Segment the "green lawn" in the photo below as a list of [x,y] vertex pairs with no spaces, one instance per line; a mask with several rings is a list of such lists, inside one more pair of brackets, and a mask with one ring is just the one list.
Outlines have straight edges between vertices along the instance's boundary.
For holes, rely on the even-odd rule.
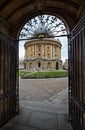
[[24,69],[25,70],[19,70],[19,77],[24,77],[24,76],[29,74],[30,72]]
[[[21,74],[23,75],[20,77],[28,79],[28,78],[59,78],[59,77],[67,77],[68,76],[68,71],[65,70],[58,70],[58,71],[55,70],[55,71],[38,71],[38,72],[35,72],[34,73],[32,72],[32,74],[29,72],[25,70],[23,72],[19,72],[20,73],[20,76]],[[24,72],[24,73],[23,73]]]

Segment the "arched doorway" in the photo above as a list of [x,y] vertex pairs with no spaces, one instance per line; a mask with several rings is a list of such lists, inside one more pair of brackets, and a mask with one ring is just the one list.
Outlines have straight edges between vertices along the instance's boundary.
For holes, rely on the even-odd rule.
[[58,70],[58,62],[56,62],[56,70]]
[[41,67],[41,63],[39,61],[38,63],[38,67],[40,68]]
[[47,62],[47,69],[51,69],[51,63],[49,62]]
[[[75,124],[77,123],[77,124],[81,124],[79,126],[79,130],[82,129],[83,125],[83,121],[85,120],[83,116],[84,116],[83,112],[84,108],[82,105],[82,112],[79,113],[79,115],[76,115],[76,111],[78,113],[79,111],[79,107],[76,103],[76,98],[80,96],[78,95],[82,93],[81,92],[79,93],[75,91],[78,91],[78,83],[77,85],[78,81],[81,85],[80,81],[77,80],[82,78],[81,77],[80,75],[79,77],[78,74],[78,70],[80,70],[81,70],[81,61],[80,63],[81,56],[82,54],[80,53],[80,59],[76,59],[75,55],[76,56],[75,52],[76,54],[76,50],[77,48],[79,49],[77,52],[78,55],[78,51],[81,51],[79,50],[83,47],[81,46],[80,48],[80,44],[77,45],[77,41],[79,43],[81,43],[81,41],[78,36],[75,35],[74,39],[76,40],[74,40],[70,38],[74,38],[69,36],[71,35],[68,35],[69,41],[69,71],[70,69],[69,78],[69,120],[72,124],[73,127],[78,129],[78,128]],[[76,77],[76,81],[72,80],[73,73]],[[72,93],[73,85],[74,83],[76,86],[73,92]],[[76,70],[75,65],[74,59],[76,60],[77,70]],[[75,34],[76,29],[74,29],[72,33],[72,35]],[[76,26],[80,27],[80,29],[81,31],[81,24],[80,24]],[[74,110],[74,118],[72,114],[72,113]],[[77,66],[77,62],[80,62],[79,66],[78,64]],[[83,101],[80,97],[81,102],[83,102]],[[80,119],[82,118],[82,120],[80,123]],[[77,32],[76,31],[77,34],[78,35],[78,30],[79,31],[78,29]],[[85,20],[82,20],[82,24],[83,22]],[[81,75],[82,75],[82,72],[80,71]],[[73,47],[75,48],[73,51]],[[39,66],[41,65],[39,64],[38,64]],[[75,74],[75,69],[76,71],[76,72]],[[76,123],[74,124],[74,121]],[[81,112],[81,107],[80,110]],[[71,73],[72,71],[72,75]],[[75,99],[74,97],[75,95]],[[75,109],[76,106],[76,110]],[[83,97],[84,99],[84,96]],[[77,102],[78,104],[78,101]],[[75,117],[75,120],[74,119]]]
[[30,61],[29,65],[29,69],[32,69],[32,63]]

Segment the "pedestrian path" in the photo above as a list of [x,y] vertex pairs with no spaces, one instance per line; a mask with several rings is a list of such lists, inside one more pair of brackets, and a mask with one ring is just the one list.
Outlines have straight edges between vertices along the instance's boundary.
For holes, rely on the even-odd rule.
[[[55,95],[56,85],[54,82],[56,79],[47,79],[45,80],[40,80],[38,84],[37,85],[38,80],[32,80],[28,82],[28,80],[20,80],[22,84],[21,85],[20,87],[21,91],[20,91],[22,98],[20,98],[20,113],[19,115],[15,117],[11,120],[1,129],[0,130],[72,130],[72,128],[69,122],[68,121],[68,95],[67,91],[68,91],[67,87],[63,87],[66,85],[66,79],[63,80],[65,80],[62,84],[62,80],[58,79],[57,85],[57,89],[58,89],[56,94]],[[46,98],[45,96],[45,93],[48,93],[49,97],[50,98]],[[60,85],[61,87],[63,89],[60,89]],[[29,92],[31,93],[29,96]],[[47,85],[47,86],[45,85],[46,83]],[[29,82],[29,87],[28,85]],[[30,96],[31,98],[28,97]],[[34,99],[36,100],[31,100]],[[51,86],[52,84],[52,88]],[[33,99],[32,97],[33,95]]]
[[69,122],[68,121],[68,107],[67,102],[65,103],[64,101],[66,97],[66,93],[67,89],[65,89],[63,90],[56,95],[54,96],[49,100],[42,102],[33,101],[23,100],[20,101],[20,114],[14,118],[10,121],[9,122],[9,123],[4,126],[1,130],[72,130],[72,128]]
[[[66,113],[62,112],[64,111],[63,109],[61,113],[60,110],[57,108],[54,112],[54,109],[52,107],[50,108],[46,106],[47,108],[48,109],[44,109],[45,106],[42,107],[44,108],[40,108],[40,106],[39,106],[40,104],[37,104],[36,108],[35,105],[36,103],[33,103],[31,107],[30,108],[28,107],[27,106],[29,106],[29,103],[28,105],[26,101],[25,104],[23,102],[24,108],[21,104],[20,110],[20,114],[7,123],[1,130],[72,130],[72,129],[68,121],[68,117]],[[26,107],[24,106],[26,105]],[[34,104],[34,107],[33,105]]]

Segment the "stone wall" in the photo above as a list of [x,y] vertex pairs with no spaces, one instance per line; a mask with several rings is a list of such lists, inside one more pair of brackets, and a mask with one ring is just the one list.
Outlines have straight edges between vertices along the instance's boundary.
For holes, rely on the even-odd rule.
[[0,32],[7,35],[8,33],[9,35],[9,29],[10,31],[9,27],[10,27],[8,23],[4,20],[2,16],[0,16]]

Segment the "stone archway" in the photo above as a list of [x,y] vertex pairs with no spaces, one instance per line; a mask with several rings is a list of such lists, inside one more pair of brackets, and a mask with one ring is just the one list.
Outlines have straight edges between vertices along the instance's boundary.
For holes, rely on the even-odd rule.
[[[0,74],[1,82],[0,83],[3,90],[3,94],[1,90],[0,91],[0,104],[4,104],[3,105],[4,108],[6,104],[7,106],[7,101],[11,101],[7,99],[9,94],[12,102],[10,107],[5,107],[8,108],[10,109],[8,110],[12,110],[11,113],[10,115],[7,110],[5,109],[1,110],[4,112],[0,116],[0,127],[5,124],[8,120],[18,113],[18,95],[16,97],[16,90],[18,90],[18,77],[17,79],[18,61],[17,63],[18,55],[17,57],[18,51],[15,50],[17,43],[15,43],[13,39],[14,38],[18,38],[20,30],[23,25],[24,22],[27,22],[24,20],[30,19],[35,16],[42,13],[49,13],[53,14],[58,15],[67,23],[68,23],[69,30],[71,31],[77,23],[81,18],[81,17],[85,15],[84,1],[73,1],[75,0],[70,1],[64,0],[66,1],[57,1],[53,0],[53,1],[50,0],[46,1],[42,0],[40,1],[36,0],[28,1],[19,0],[17,5],[17,0],[12,0],[14,1],[8,0],[10,1],[4,0],[2,0],[0,3],[0,14],[1,12],[0,19],[0,51],[0,63],[1,61],[0,68]],[[84,55],[84,44],[82,48],[83,52],[78,54],[81,54],[82,58],[81,63],[80,65],[82,66],[80,70],[78,65],[76,69],[75,66],[74,68],[74,63],[80,63],[77,59],[79,57],[71,59],[71,61],[69,62],[73,63],[73,64],[70,64],[70,76],[69,78],[71,79],[69,84],[69,86],[71,90],[71,84],[77,87],[79,87],[78,84],[78,78],[81,83],[80,85],[83,91],[84,92],[85,91],[83,87],[81,86],[85,84],[84,79],[84,58],[85,60],[83,53]],[[77,125],[79,130],[82,129],[83,129],[85,124],[83,124],[84,120],[84,111],[85,113],[84,107],[85,101],[81,102],[81,100],[75,100],[73,97],[72,101],[70,100],[70,103],[74,109],[73,108],[70,114],[70,120],[75,130]],[[81,24],[82,31],[84,32],[80,33],[81,31],[79,30],[77,30],[78,34],[80,34],[76,39],[75,37],[75,41],[77,41],[79,38],[78,43],[84,43],[84,34],[85,34],[84,30],[84,26],[83,29]],[[78,96],[79,95],[77,92],[78,89],[74,89],[77,91],[70,91],[70,96],[72,93],[74,97],[76,95]],[[74,71],[76,82],[71,82],[75,80],[71,77]],[[9,84],[12,86],[13,93],[10,93],[9,88]],[[72,52],[73,47],[76,48],[77,45],[74,46],[71,46],[71,51],[69,47],[70,52]],[[77,103],[81,109],[82,108],[83,108],[81,113],[78,107],[77,109]],[[75,43],[75,42],[69,39],[71,44]],[[79,78],[77,74],[81,74],[81,76]],[[73,36],[74,35],[73,32],[71,38],[73,38],[74,40]],[[7,35],[9,35],[13,37],[13,38],[11,38],[8,36]],[[73,112],[75,117],[72,117]],[[5,101],[4,98],[5,94],[6,96]],[[70,54],[77,55],[74,53],[72,53]],[[80,50],[76,52],[81,52],[81,50]],[[70,58],[73,55],[69,55]],[[5,35],[2,34],[2,33],[7,34]],[[3,115],[4,115],[3,118],[1,118],[2,116]],[[74,30],[75,34],[77,33]],[[82,97],[83,94],[80,95]],[[8,88],[8,89],[6,89],[4,88]],[[4,103],[1,102],[4,101]],[[82,117],[79,116],[82,115]],[[79,122],[75,122],[75,121],[77,121]],[[10,63],[10,68],[9,66]],[[15,83],[14,81],[15,78]],[[69,98],[71,99],[72,97]],[[17,100],[14,99],[16,99],[17,97]],[[11,51],[11,55],[10,53]],[[79,68],[79,72],[78,70]],[[12,78],[11,76],[12,74]],[[82,76],[82,80],[81,78]],[[79,111],[79,115],[78,113]],[[78,120],[77,119],[78,116]]]

